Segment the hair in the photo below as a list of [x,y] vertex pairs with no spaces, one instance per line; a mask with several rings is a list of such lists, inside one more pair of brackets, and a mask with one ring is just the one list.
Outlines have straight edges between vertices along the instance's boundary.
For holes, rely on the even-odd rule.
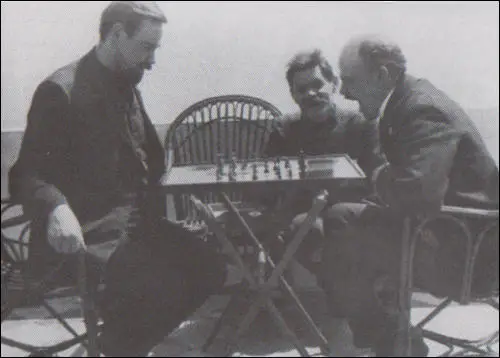
[[115,6],[111,5],[102,13],[99,31],[101,41],[105,40],[112,28],[117,23],[122,23],[125,31],[130,38],[136,34],[144,20],[148,20],[160,23],[166,23],[167,21],[163,14],[145,13],[138,13],[131,9],[124,8],[124,6]]
[[313,68],[319,66],[321,70],[322,74],[327,80],[331,82],[336,86],[338,83],[338,77],[334,73],[332,67],[325,57],[324,57],[319,49],[317,49],[311,52],[306,52],[300,53],[296,55],[292,58],[288,64],[286,74],[286,78],[291,89],[293,85],[293,78],[296,73],[303,70]]
[[393,43],[376,38],[368,38],[360,41],[358,51],[360,57],[369,70],[378,70],[382,65],[386,67],[392,77],[396,78],[400,75],[406,73],[406,59],[400,47]]

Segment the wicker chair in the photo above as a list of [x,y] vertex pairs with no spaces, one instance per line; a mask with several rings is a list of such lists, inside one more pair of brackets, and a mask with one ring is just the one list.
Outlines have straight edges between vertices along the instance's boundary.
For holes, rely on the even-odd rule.
[[[417,329],[421,329],[424,337],[447,347],[447,350],[440,356],[498,356],[498,351],[494,352],[493,345],[498,344],[499,334],[498,327],[491,334],[479,339],[469,340],[450,336],[441,332],[436,332],[426,328],[428,324],[455,301],[461,305],[476,304],[485,304],[498,311],[499,307],[498,298],[499,292],[498,287],[498,242],[499,214],[498,210],[483,210],[468,208],[444,206],[439,214],[423,218],[406,218],[405,223],[405,232],[403,236],[402,263],[399,299],[399,311],[401,315],[401,335],[398,347],[402,356],[407,356],[411,353],[409,327],[403,324],[411,315],[411,299],[417,266],[415,261],[419,243],[423,240],[428,240],[435,224],[445,222],[453,234],[445,239],[461,240],[457,251],[461,264],[451,270],[454,282],[441,294],[436,294],[443,300],[433,310],[416,324]],[[486,273],[478,266],[482,263],[478,260],[487,252],[492,261],[489,266],[487,280],[480,277]],[[472,321],[464,324],[474,324]],[[435,287],[439,291],[441,287]],[[478,285],[482,281],[483,285]]]
[[[194,164],[216,164],[219,155],[228,158],[234,156],[238,159],[247,159],[261,157],[275,123],[281,116],[281,112],[273,105],[261,99],[242,95],[229,95],[210,98],[197,102],[182,112],[169,127],[166,137],[167,162],[169,166],[174,166]],[[184,195],[174,198],[176,219],[192,225],[198,221],[195,208],[188,196]],[[213,203],[217,201],[216,194],[210,193],[200,198],[204,203]],[[231,194],[231,200],[238,202],[242,200],[242,192]]]
[[[13,203],[8,200],[2,200],[1,220],[2,266],[1,284],[2,290],[1,319],[2,325],[17,309],[26,307],[37,308],[42,307],[73,337],[49,346],[38,346],[1,335],[1,344],[27,352],[28,356],[54,356],[77,345],[86,348],[87,356],[99,356],[97,345],[98,324],[96,312],[94,308],[94,296],[90,294],[87,283],[86,253],[82,253],[75,256],[68,256],[60,262],[53,271],[49,272],[42,278],[34,279],[27,268],[28,264],[30,231],[30,222],[22,213],[21,206]],[[51,303],[52,299],[75,297],[79,297],[85,329],[84,333],[80,334],[68,323],[64,316],[55,309]],[[77,260],[78,272],[77,282],[73,285],[60,285],[59,275],[67,260]],[[76,353],[83,352],[77,349]],[[30,337],[26,337],[28,341]]]

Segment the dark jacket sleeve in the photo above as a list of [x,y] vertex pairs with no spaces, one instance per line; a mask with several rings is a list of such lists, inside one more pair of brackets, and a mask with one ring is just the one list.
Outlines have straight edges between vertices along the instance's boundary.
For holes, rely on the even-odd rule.
[[64,175],[63,168],[66,164],[69,151],[69,141],[67,121],[67,115],[69,107],[68,98],[62,89],[54,83],[44,82],[37,89],[34,95],[28,117],[27,123],[18,159],[9,172],[9,191],[13,200],[22,204],[26,213],[30,215],[48,215],[56,206],[66,203],[66,198],[57,186],[57,175]]
[[405,120],[400,128],[394,129],[397,133],[398,162],[388,166],[384,174],[378,176],[375,184],[379,195],[392,209],[408,212],[438,210],[443,203],[449,184],[449,176],[460,139],[461,134],[458,130],[447,124],[445,116],[437,110],[432,108],[417,108],[412,111],[413,115]]

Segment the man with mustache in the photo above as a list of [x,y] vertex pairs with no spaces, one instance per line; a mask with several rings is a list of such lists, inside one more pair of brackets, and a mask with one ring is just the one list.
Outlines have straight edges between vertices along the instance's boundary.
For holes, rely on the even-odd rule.
[[[281,156],[299,156],[301,152],[306,156],[329,154],[347,154],[357,162],[369,178],[374,169],[385,161],[379,150],[376,122],[367,122],[361,113],[335,104],[335,97],[339,82],[331,66],[319,50],[309,52],[299,53],[289,62],[286,76],[292,97],[300,109],[300,113],[285,116],[271,134],[266,150],[266,155],[270,157]],[[319,217],[316,221],[295,256],[301,264],[318,277],[321,286],[323,279],[320,275],[320,255],[324,243],[323,218]],[[311,207],[315,192],[305,190],[298,193],[290,209],[296,215],[289,230],[284,236],[284,240],[289,240],[304,221]],[[370,194],[369,187],[366,191],[356,192],[348,191],[340,192],[336,190],[328,199],[330,206],[339,201],[361,198]],[[352,354],[348,343],[345,347],[335,346],[333,352],[340,355]],[[331,326],[338,326],[335,335],[339,336],[345,328],[345,322],[338,321]],[[268,202],[270,206],[275,196],[267,194]],[[317,188],[318,192],[323,189],[329,188]]]
[[300,109],[300,113],[285,116],[271,135],[266,150],[266,156],[298,156],[301,151],[306,155],[313,155],[347,153],[358,162],[368,175],[381,162],[381,158],[378,154],[374,127],[373,123],[366,122],[361,113],[340,106],[335,103],[335,94],[338,88],[339,81],[331,66],[319,50],[309,52],[299,53],[289,62],[286,76],[292,98]]
[[[378,153],[377,147],[376,128],[372,123],[367,122],[359,112],[336,105],[334,98],[339,81],[331,66],[319,50],[309,52],[299,53],[291,59],[288,65],[286,76],[292,97],[300,109],[300,113],[285,115],[271,134],[265,152],[267,157],[290,156],[298,156],[302,153],[306,156],[310,156],[326,154],[349,154],[353,159],[357,160],[362,169],[369,175],[374,168],[383,163],[383,158]],[[312,252],[321,247],[323,226],[320,218],[315,224],[309,236],[304,242],[299,255],[302,262],[311,272],[316,273],[316,265],[310,260]],[[293,206],[290,210],[297,214],[292,226],[292,231],[302,223],[305,218],[307,212],[311,207],[315,192],[301,191],[295,199]],[[339,201],[340,197],[331,197],[331,201]],[[268,194],[269,202],[273,201],[275,197]],[[368,193],[357,193],[360,195]]]
[[[42,275],[59,262],[62,254],[72,254],[84,249],[88,252],[89,274],[95,285],[103,277],[105,285],[101,309],[104,325],[100,343],[103,353],[109,356],[144,356],[223,284],[225,277],[225,264],[204,242],[180,226],[161,218],[162,198],[147,194],[149,188],[154,187],[165,170],[164,152],[152,123],[146,113],[137,85],[155,62],[155,52],[160,45],[166,17],[154,2],[133,2],[117,1],[110,4],[101,15],[99,44],[79,60],[58,70],[41,83],[34,94],[19,158],[10,173],[10,191],[12,199],[23,204],[24,212],[32,218],[30,250],[30,263],[33,273]],[[75,267],[71,266],[64,273],[71,276]]]

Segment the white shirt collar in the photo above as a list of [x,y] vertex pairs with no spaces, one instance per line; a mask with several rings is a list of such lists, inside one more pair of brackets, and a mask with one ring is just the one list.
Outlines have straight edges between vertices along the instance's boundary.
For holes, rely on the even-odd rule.
[[388,94],[384,101],[382,103],[379,110],[378,117],[379,120],[383,117],[388,103],[394,92],[395,88],[393,88]]

